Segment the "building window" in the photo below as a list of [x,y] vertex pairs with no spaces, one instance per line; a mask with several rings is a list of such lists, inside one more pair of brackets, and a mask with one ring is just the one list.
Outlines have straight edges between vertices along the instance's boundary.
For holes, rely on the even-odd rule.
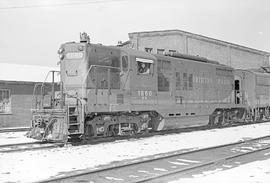
[[145,51],[149,53],[152,53],[153,48],[145,48]]
[[157,49],[157,54],[164,54],[164,51],[166,50],[162,49]]
[[0,114],[12,113],[11,112],[11,103],[10,90],[6,89],[0,89]]

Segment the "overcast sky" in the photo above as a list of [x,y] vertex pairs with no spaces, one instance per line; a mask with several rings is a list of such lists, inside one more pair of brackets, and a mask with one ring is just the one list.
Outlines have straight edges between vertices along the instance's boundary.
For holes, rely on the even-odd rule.
[[128,33],[133,32],[174,29],[178,29],[230,42],[265,51],[270,52],[270,0],[0,0],[0,62],[24,64],[30,64],[52,66],[56,66],[58,59],[57,51],[61,44],[66,42],[79,40],[79,33],[84,31],[88,33],[93,43],[101,43],[107,45],[115,45],[120,40],[124,41],[128,40]]

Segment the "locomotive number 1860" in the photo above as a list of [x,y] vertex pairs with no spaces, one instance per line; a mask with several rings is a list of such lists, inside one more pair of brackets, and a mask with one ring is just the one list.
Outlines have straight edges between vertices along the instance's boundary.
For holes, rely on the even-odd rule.
[[152,91],[149,91],[145,90],[147,91],[139,90],[138,93],[138,97],[139,95],[142,99],[143,100],[147,100],[147,97],[151,97],[152,95]]

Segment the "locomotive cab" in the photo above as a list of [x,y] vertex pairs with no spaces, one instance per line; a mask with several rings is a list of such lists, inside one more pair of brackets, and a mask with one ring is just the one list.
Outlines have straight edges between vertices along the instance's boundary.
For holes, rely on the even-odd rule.
[[149,108],[154,108],[150,105],[155,105],[156,101],[156,85],[157,77],[154,73],[155,67],[155,57],[147,53],[137,51],[132,49],[115,47],[107,47],[100,45],[92,45],[91,52],[89,59],[89,73],[87,77],[86,86],[87,112],[85,122],[86,136],[90,137],[105,136],[124,135],[131,134],[147,130],[149,126],[148,123],[150,119],[149,114],[144,111],[149,111]]

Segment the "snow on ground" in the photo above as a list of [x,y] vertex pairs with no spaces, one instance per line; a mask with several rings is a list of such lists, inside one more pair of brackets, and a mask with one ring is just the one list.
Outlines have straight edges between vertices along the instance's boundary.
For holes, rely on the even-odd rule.
[[224,170],[221,168],[217,168],[216,170],[210,171],[206,171],[201,174],[195,175],[193,175],[193,178],[181,178],[177,180],[169,182],[170,183],[217,183],[215,182],[222,183],[229,183],[227,182],[234,183],[256,183],[269,183],[270,181],[270,159],[266,159],[268,160],[257,161],[241,165],[230,169]]
[[174,134],[138,139],[123,140],[114,142],[93,145],[75,146],[67,146],[62,148],[58,148],[45,150],[7,153],[0,153],[0,182],[14,181],[17,182],[31,182],[46,179],[64,172],[87,169],[93,169],[100,165],[105,165],[117,161],[121,162],[146,156],[180,150],[189,150],[229,143],[250,138],[254,138],[270,134],[270,123],[264,123],[260,124],[222,129],[216,129],[178,134]]
[[10,144],[21,143],[35,142],[37,140],[31,139],[26,137],[26,132],[7,132],[3,133],[0,133],[0,145]]

